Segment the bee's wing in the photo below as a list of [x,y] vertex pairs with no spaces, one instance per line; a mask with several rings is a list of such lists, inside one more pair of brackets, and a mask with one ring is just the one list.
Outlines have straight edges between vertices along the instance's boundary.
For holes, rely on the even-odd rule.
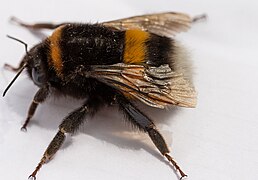
[[137,16],[106,22],[103,23],[103,25],[121,30],[134,29],[139,29],[144,31],[148,31],[159,35],[172,36],[173,36],[177,33],[188,30],[190,27],[192,20],[187,14],[174,12],[164,12],[166,13],[146,14],[148,15]]
[[89,76],[95,78],[115,88],[125,95],[131,97],[135,98],[141,101],[150,106],[158,108],[164,108],[169,105],[174,105],[186,107],[195,107],[196,103],[196,93],[190,82],[184,78],[183,74],[175,73],[171,69],[168,65],[162,65],[158,67],[149,67],[147,68],[141,65],[133,65],[120,63],[118,64],[101,66],[101,65],[96,66],[92,66],[92,70],[86,74]]

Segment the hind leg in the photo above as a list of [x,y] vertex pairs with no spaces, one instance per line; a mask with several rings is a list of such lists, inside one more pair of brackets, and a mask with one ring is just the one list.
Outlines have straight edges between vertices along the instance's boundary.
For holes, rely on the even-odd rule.
[[117,101],[121,110],[123,111],[128,120],[130,120],[132,124],[136,125],[140,130],[142,130],[147,133],[157,148],[163,156],[167,158],[168,161],[172,163],[176,170],[178,170],[181,176],[180,180],[181,179],[187,176],[181,169],[174,159],[169,155],[169,150],[164,139],[157,129],[154,123],[145,115],[139,110],[123,96],[119,96],[121,97],[117,97]]

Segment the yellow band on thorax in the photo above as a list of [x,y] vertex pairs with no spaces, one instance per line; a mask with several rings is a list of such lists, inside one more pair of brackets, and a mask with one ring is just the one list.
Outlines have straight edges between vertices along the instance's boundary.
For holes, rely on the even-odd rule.
[[50,46],[50,57],[51,55],[50,62],[49,63],[54,66],[55,72],[56,70],[57,75],[61,77],[62,76],[62,72],[63,66],[61,55],[60,42],[61,35],[63,26],[60,26],[55,30],[49,38]]

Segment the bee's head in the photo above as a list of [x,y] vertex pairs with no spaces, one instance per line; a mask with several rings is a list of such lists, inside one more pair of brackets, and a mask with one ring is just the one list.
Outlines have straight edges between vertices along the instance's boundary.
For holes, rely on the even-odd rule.
[[32,80],[33,80],[34,84],[40,87],[44,86],[44,85],[46,82],[46,63],[45,65],[46,60],[46,56],[44,52],[43,44],[41,43],[32,48],[24,57],[22,61],[26,62],[27,66],[26,67],[29,75]]
[[5,95],[8,90],[21,73],[25,68],[26,68],[30,77],[37,86],[42,87],[47,83],[47,79],[46,64],[46,55],[44,45],[43,43],[39,43],[39,44],[34,46],[33,48],[28,51],[27,48],[27,44],[20,40],[9,36],[8,37],[17,41],[20,42],[25,45],[26,54],[23,58],[18,69],[17,70],[17,74],[9,84],[5,90],[3,94],[3,96]]

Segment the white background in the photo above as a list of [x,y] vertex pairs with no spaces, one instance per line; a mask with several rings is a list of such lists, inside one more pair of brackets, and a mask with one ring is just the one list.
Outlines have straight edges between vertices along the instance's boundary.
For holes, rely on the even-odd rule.
[[[173,155],[191,180],[216,180],[220,179],[235,180],[249,179],[254,180],[258,178],[258,124],[257,120],[258,88],[258,24],[257,1],[251,0],[204,1],[198,0],[189,1],[183,0],[150,0],[146,1],[130,0],[126,1],[114,0],[105,1],[99,0],[88,2],[84,0],[67,2],[63,1],[29,0],[18,1],[10,0],[0,4],[0,66],[7,62],[16,66],[24,54],[24,47],[18,43],[6,38],[6,33],[26,41],[31,47],[40,40],[25,29],[13,25],[8,22],[9,17],[13,15],[29,22],[44,21],[60,22],[64,21],[93,22],[109,20],[140,14],[167,11],[180,11],[192,15],[207,13],[209,17],[207,22],[195,24],[189,32],[180,34],[177,38],[189,49],[194,66],[195,76],[194,80],[198,95],[198,106],[194,109],[178,109],[167,112],[143,107],[156,123],[167,140]],[[40,180],[60,179],[64,180],[101,179],[127,179],[170,180],[178,178],[166,161],[161,157],[146,135],[137,132],[133,134],[131,127],[122,120],[122,116],[114,109],[110,108],[102,110],[95,118],[88,121],[75,136],[69,137],[64,145],[51,162],[43,166],[37,177]],[[21,75],[4,98],[0,99],[0,179],[19,180],[26,179],[34,169],[48,144],[56,133],[58,125],[66,114],[81,104],[77,101],[72,99],[50,99],[39,108],[28,128],[28,133],[21,132],[19,128],[25,119],[28,107],[37,89],[25,75]],[[0,68],[0,90],[1,94],[15,74]]]

